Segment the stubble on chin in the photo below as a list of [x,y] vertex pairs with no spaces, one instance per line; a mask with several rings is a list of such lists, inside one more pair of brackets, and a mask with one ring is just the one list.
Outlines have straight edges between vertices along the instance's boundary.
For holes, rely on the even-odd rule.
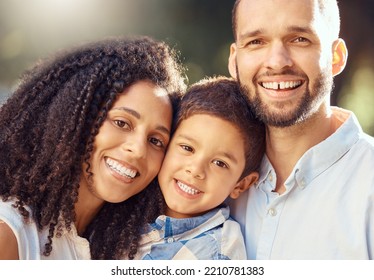
[[[327,95],[329,95],[333,87],[332,76],[325,71],[321,73],[316,80],[312,90],[309,90],[309,86],[307,85],[306,89],[301,99],[297,103],[293,102],[279,102],[271,104],[265,103],[260,97],[259,93],[255,90],[251,91],[247,86],[242,83],[237,72],[237,76],[240,88],[243,93],[247,95],[249,102],[251,108],[258,118],[268,126],[283,128],[292,126],[296,124],[302,123],[315,113]],[[311,92],[315,93],[312,96]]]

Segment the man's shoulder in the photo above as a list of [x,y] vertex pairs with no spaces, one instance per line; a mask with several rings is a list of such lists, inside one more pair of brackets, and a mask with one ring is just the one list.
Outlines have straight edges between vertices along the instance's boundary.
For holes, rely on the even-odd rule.
[[369,148],[374,149],[374,137],[366,133],[362,133],[360,138],[360,142],[363,142],[360,144],[364,145],[368,145]]
[[358,139],[358,140],[353,147],[352,147],[354,151],[361,154],[365,154],[366,156],[370,158],[370,157],[374,159],[374,137],[365,133],[361,133]]

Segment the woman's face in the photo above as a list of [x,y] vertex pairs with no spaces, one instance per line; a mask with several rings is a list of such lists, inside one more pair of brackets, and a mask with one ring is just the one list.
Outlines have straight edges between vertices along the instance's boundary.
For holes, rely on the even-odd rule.
[[[161,166],[170,137],[172,118],[172,106],[166,91],[147,81],[139,81],[127,88],[123,92],[114,103],[96,137],[94,143],[94,150],[90,159],[92,178],[84,171],[80,183],[80,193],[87,193],[91,199],[96,199],[100,205],[105,201],[114,203],[123,201],[143,190],[157,174]],[[86,170],[86,163],[82,167]]]

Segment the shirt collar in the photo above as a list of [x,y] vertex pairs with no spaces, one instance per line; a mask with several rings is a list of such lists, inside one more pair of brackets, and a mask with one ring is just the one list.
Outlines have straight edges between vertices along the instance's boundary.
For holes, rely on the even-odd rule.
[[229,206],[223,206],[214,209],[200,216],[193,217],[189,218],[178,219],[169,217],[164,215],[159,216],[156,220],[155,223],[151,224],[151,228],[155,229],[164,233],[163,239],[170,236],[174,236],[182,234],[190,230],[194,230],[196,234],[203,233],[225,222],[229,217]]
[[[290,177],[285,181],[286,189],[288,184],[293,185],[289,182],[296,180],[298,186],[303,189],[315,178],[330,167],[340,158],[349,151],[352,146],[358,141],[362,130],[354,113],[337,107],[332,107],[332,113],[335,119],[343,123],[336,131],[325,140],[314,146],[304,153],[295,166]],[[275,178],[275,172],[267,156],[265,155],[262,161],[260,171],[260,177],[256,185],[257,189],[261,183],[267,179],[271,181],[271,179]]]

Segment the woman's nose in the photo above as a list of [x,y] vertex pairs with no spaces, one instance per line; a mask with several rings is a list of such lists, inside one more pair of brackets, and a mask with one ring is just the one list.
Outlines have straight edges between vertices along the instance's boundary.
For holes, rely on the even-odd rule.
[[147,152],[147,145],[148,141],[147,137],[141,134],[138,134],[134,133],[131,135],[127,135],[126,140],[122,145],[122,149],[126,151],[131,153],[135,158],[146,158]]

